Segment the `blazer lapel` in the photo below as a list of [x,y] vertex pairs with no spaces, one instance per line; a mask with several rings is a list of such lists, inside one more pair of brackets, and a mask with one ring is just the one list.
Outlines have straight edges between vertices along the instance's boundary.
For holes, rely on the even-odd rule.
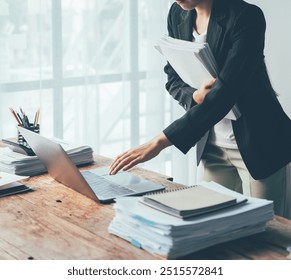
[[194,22],[196,11],[194,10],[190,10],[192,11],[183,11],[182,17],[184,17],[184,19],[178,26],[178,31],[179,39],[190,41],[192,41],[193,37],[192,33],[193,33]]
[[207,33],[207,41],[215,57],[217,55],[221,41],[223,32],[225,30],[226,14],[226,9],[224,9],[223,5],[220,4],[224,3],[219,1],[214,1],[212,11],[209,22]]
[[[221,37],[225,28],[225,24],[226,14],[224,6],[222,1],[214,1],[212,11],[209,22],[207,33],[207,41],[214,55],[218,54],[217,53]],[[192,32],[193,34],[194,23],[196,14],[196,10],[194,9],[190,11],[184,10],[182,13],[183,21],[177,26],[179,39],[190,41],[192,41],[193,37]]]

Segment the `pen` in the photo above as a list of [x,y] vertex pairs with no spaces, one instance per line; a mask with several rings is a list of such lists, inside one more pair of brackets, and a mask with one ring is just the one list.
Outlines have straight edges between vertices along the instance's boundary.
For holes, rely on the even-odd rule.
[[27,127],[25,118],[24,117],[24,113],[21,107],[20,106],[20,111],[22,118],[21,119],[24,127]]
[[24,113],[21,107],[20,106],[20,111],[22,115],[22,117],[24,117]]
[[29,120],[26,114],[24,116],[25,121],[27,125],[28,128],[30,125]]
[[22,120],[24,127],[28,128],[30,125],[29,120],[27,116],[24,111],[23,111],[21,107],[20,106],[20,111],[22,116]]
[[18,112],[17,113],[18,118],[22,124],[22,127],[24,125],[23,121]]

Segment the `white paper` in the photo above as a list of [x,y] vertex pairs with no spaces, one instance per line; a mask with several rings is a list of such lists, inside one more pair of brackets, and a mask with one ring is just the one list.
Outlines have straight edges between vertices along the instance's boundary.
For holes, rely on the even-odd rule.
[[137,247],[142,248],[151,253],[165,256],[168,258],[176,258],[199,250],[210,246],[260,232],[265,230],[265,226],[266,222],[273,219],[273,206],[272,201],[254,198],[250,198],[238,193],[232,191],[214,182],[202,182],[198,184],[229,195],[236,196],[238,200],[243,200],[247,198],[247,202],[215,212],[183,220],[148,207],[138,201],[142,198],[136,197],[131,197],[117,198],[114,206],[116,214],[108,229],[110,233],[112,233],[130,242]]
[[5,172],[0,172],[0,186],[1,186],[15,182],[21,180],[28,178],[28,176],[19,176],[14,174],[10,174]]
[[[210,79],[217,76],[218,72],[217,64],[209,46],[207,43],[199,43],[187,41],[182,40],[173,38],[165,35],[160,39],[155,47],[166,59],[184,82],[190,86],[196,89],[200,88],[204,80]],[[237,120],[241,115],[236,103],[233,108],[225,117],[226,118],[232,120]]]

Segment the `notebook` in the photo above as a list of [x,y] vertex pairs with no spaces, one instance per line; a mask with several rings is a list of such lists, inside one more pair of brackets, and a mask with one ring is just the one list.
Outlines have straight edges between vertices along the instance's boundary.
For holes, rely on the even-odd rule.
[[54,142],[36,133],[19,126],[18,129],[34,152],[47,169],[49,174],[57,181],[92,199],[97,202],[106,203],[114,202],[112,201],[118,197],[134,195],[141,195],[149,192],[158,191],[165,188],[161,185],[150,181],[129,172],[119,172],[115,175],[109,175],[108,167],[104,168],[97,168],[88,170],[81,173],[68,156],[60,144]]
[[187,187],[179,189],[172,190],[161,192],[154,194],[145,195],[141,201],[142,203],[166,213],[183,219],[206,213],[213,211],[219,210],[226,207],[237,204],[237,200],[235,197],[224,194],[220,192],[217,192],[208,188],[199,185],[197,186]]

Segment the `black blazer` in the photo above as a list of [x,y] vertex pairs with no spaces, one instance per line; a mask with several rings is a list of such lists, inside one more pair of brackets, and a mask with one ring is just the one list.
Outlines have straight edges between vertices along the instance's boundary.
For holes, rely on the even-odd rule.
[[[192,98],[195,89],[184,83],[169,64],[164,68],[169,78],[166,87],[169,92],[187,111],[184,116],[174,122],[164,130],[165,136],[179,149],[185,153],[199,141],[203,135],[225,116],[230,111],[234,104],[238,105],[242,115],[237,121],[232,121],[233,131],[242,157],[252,177],[256,179],[266,178],[290,162],[291,156],[291,121],[284,112],[271,85],[264,60],[264,47],[266,23],[262,11],[256,6],[247,3],[241,0],[214,0],[207,32],[207,40],[218,64],[219,74],[214,85],[201,104],[195,104]],[[187,12],[174,2],[169,12],[168,19],[168,32],[171,37],[192,41],[192,34],[196,13],[195,9]]]

